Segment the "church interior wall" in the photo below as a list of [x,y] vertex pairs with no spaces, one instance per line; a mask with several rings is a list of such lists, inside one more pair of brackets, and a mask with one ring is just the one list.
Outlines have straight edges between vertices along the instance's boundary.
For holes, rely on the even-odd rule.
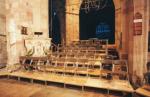
[[[39,37],[48,38],[49,36],[48,31],[49,33],[48,26],[48,0],[22,0],[6,0],[6,30],[8,42],[7,47],[9,48],[7,49],[8,55],[8,64],[12,64],[20,62],[19,61],[19,56],[23,55],[26,53],[26,49],[24,45],[24,39],[28,38],[37,37],[39,36],[35,35],[34,36],[34,32],[43,32],[43,34]],[[26,31],[24,32],[20,31],[24,28],[22,27],[26,27]]]
[[[0,63],[6,63],[6,59],[8,64],[13,64],[18,62],[19,58],[19,56],[23,55],[26,53],[26,49],[24,45],[23,46],[24,40],[24,39],[29,38],[36,37],[33,32],[43,32],[43,35],[39,37],[48,38],[49,36],[49,31],[48,18],[49,20],[48,11],[48,0],[0,0],[0,41]],[[120,58],[125,59],[127,59],[129,64],[129,71],[132,76],[133,72],[137,72],[137,76],[138,75],[142,77],[143,74],[146,69],[146,64],[149,59],[148,56],[148,50],[147,52],[148,44],[148,31],[150,31],[150,20],[149,7],[148,5],[150,2],[149,0],[114,0],[115,10],[115,42],[114,47],[119,51],[120,57]],[[60,22],[62,26],[61,27],[61,37],[62,37],[61,41],[66,43],[67,44],[71,43],[73,41],[79,40],[79,16],[80,4],[71,6],[68,4],[76,3],[80,3],[79,0],[66,0],[66,2],[65,11],[61,12],[58,14],[61,21]],[[140,12],[142,14],[143,18],[142,31],[142,35],[140,35],[134,36],[134,30],[133,26],[134,16],[136,12]],[[21,32],[22,26],[27,28],[27,33],[23,34]],[[59,10],[59,7],[56,9]]]
[[6,16],[4,15],[6,14],[5,10],[6,12],[5,7],[5,0],[0,0],[0,64],[7,64],[7,45],[6,30]]

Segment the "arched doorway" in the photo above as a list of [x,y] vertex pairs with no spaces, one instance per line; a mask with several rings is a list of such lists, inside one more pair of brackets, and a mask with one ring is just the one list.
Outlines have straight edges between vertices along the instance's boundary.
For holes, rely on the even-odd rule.
[[[93,8],[93,9],[91,8],[89,12],[87,12],[81,8],[80,9],[80,13],[78,14],[80,14],[79,18],[80,26],[80,40],[85,40],[90,38],[107,39],[108,39],[111,44],[115,42],[115,8],[113,0],[104,0],[104,2],[107,1],[106,4],[106,6],[102,9],[97,10]],[[85,6],[83,2],[81,5],[81,7],[84,6]]]

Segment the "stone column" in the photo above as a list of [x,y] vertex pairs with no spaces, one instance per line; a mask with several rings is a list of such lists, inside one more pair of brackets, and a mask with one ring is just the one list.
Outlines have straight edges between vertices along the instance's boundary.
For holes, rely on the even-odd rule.
[[19,27],[20,16],[19,12],[20,14],[19,6],[20,2],[19,1],[11,0],[13,1],[7,0],[6,3],[6,8],[7,12],[6,19],[6,25],[7,29],[6,27],[7,35],[7,44],[8,42],[7,46],[8,50],[7,48],[8,56],[8,65],[11,65],[19,62],[18,60],[19,58],[20,48],[18,48],[19,44],[22,40],[22,38]]
[[79,0],[67,0],[66,3],[66,42],[68,45],[71,41],[75,41],[79,40],[79,16],[80,4]]
[[132,75],[133,71],[133,25],[134,9],[133,0],[123,0],[122,8],[123,6],[122,13],[122,18],[123,16],[122,23],[122,32],[124,33],[122,37],[123,37],[123,45],[124,45],[123,47],[124,51],[123,49],[123,54],[127,55],[128,62],[129,74]]
[[121,27],[122,24],[122,20],[121,22],[122,16],[122,5],[121,7],[122,1],[120,0],[114,0],[115,10],[115,44],[117,49],[120,50],[122,48],[121,44],[122,40],[121,42],[122,37],[121,36],[122,32],[121,28],[122,26]]
[[146,72],[147,54],[148,56],[148,33],[149,27],[148,29],[149,24],[148,26],[149,14],[149,9],[148,5],[149,7],[148,3],[149,5],[149,0],[134,0],[134,13],[135,15],[138,11],[142,16],[142,35],[134,35],[133,40],[133,72],[137,74],[135,75],[137,75],[142,79],[143,77],[143,73]]

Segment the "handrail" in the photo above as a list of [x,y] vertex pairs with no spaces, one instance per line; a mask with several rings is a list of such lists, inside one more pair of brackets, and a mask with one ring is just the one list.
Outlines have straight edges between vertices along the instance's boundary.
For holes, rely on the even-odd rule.
[[52,42],[51,41],[51,46],[50,50],[52,50],[52,52],[58,51],[58,46]]

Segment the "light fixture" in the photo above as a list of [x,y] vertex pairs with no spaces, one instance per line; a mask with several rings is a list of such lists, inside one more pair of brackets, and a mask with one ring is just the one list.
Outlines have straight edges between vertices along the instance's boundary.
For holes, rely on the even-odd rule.
[[81,6],[81,10],[85,10],[86,14],[87,13],[92,9],[100,10],[101,9],[105,8],[107,4],[108,0],[80,0]]

